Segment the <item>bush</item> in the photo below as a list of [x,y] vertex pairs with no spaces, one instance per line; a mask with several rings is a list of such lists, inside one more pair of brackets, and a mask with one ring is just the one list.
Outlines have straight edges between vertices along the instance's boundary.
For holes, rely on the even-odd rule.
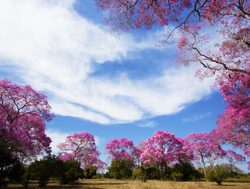
[[7,186],[7,184],[6,180],[8,177],[11,170],[15,164],[18,160],[19,159],[14,158],[7,146],[5,146],[5,142],[7,141],[4,141],[5,137],[1,132],[1,128],[0,130],[0,188],[8,187]]
[[194,180],[200,179],[203,176],[198,172],[193,165],[187,162],[179,162],[181,163],[176,164],[172,170],[171,175],[172,179],[175,180],[181,181]]
[[71,183],[79,179],[79,178],[83,178],[84,174],[83,168],[82,170],[80,166],[80,165],[81,164],[74,160],[65,161],[65,162],[59,160],[54,156],[48,156],[41,160],[31,163],[29,167],[27,168],[23,177],[23,183],[24,187],[27,187],[30,179],[34,179],[39,181],[39,185],[40,187],[44,187],[47,185],[48,181],[50,178],[54,178],[59,179],[60,183],[62,184],[66,184]]
[[48,160],[44,159],[45,160],[36,161],[31,164],[28,168],[26,174],[27,177],[25,178],[27,181],[28,183],[29,179],[34,179],[39,181],[39,187],[45,187],[47,185],[49,178],[50,180],[51,175],[51,171],[50,164]]
[[132,178],[135,179],[141,179],[142,175],[142,173],[141,168],[135,168],[132,173]]
[[86,179],[90,179],[94,177],[97,173],[97,167],[93,166],[92,166],[85,168],[85,174],[84,174]]
[[230,171],[223,166],[219,165],[218,165],[213,168],[214,167],[208,167],[207,170],[206,178],[210,181],[215,182],[219,185],[221,185],[224,180],[230,176]]
[[15,161],[9,169],[8,172],[8,178],[12,181],[17,181],[15,182],[21,181],[23,176],[25,172],[25,168],[24,166],[21,162],[17,160],[18,161]]
[[111,163],[110,167],[108,168],[109,174],[112,178],[119,179],[127,179],[132,177],[133,162],[132,161],[124,160],[113,160]]
[[145,170],[146,179],[159,179],[163,178],[163,175],[162,177],[159,169],[157,166],[152,166],[150,167],[146,167]]
[[60,175],[59,179],[61,184],[66,184],[71,183],[79,179],[82,179],[84,176],[84,170],[80,167],[80,163],[74,160],[67,160],[69,161],[65,161],[64,164],[63,173]]
[[93,179],[102,179],[106,176],[104,174],[100,174],[98,173],[91,178]]

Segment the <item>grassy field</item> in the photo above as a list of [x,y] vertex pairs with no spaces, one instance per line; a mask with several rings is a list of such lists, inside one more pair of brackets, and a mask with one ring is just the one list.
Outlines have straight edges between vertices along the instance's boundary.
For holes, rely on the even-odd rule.
[[[224,182],[222,186],[219,186],[214,183],[208,182],[185,182],[163,181],[154,181],[152,180],[145,182],[126,180],[114,180],[104,179],[96,180],[92,179],[90,180],[84,180],[74,185],[59,185],[58,183],[54,182],[50,182],[46,188],[54,189],[58,188],[67,189],[73,188],[71,189],[198,189],[202,188],[207,189],[250,189],[250,183],[230,182]],[[22,188],[22,185],[16,184],[11,184],[10,183],[9,188],[13,189],[16,188]],[[37,183],[34,183],[30,184],[29,188],[33,189],[38,188]]]

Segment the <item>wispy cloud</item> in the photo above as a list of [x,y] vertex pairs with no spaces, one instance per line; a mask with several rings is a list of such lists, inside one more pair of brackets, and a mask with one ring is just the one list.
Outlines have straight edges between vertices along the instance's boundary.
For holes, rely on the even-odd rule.
[[157,126],[157,123],[154,121],[147,121],[149,122],[144,122],[139,124],[138,127],[145,128],[152,128]]
[[205,113],[195,114],[190,116],[190,117],[185,118],[181,121],[186,122],[194,122],[199,121],[211,116],[213,114],[211,112],[207,112]]
[[124,74],[116,77],[95,77],[91,76],[100,64],[106,64],[110,61],[117,61],[118,62],[129,58],[129,52],[138,53],[143,49],[155,48],[155,44],[152,37],[139,41],[128,35],[121,36],[117,38],[112,35],[101,27],[90,22],[85,18],[81,17],[73,8],[74,1],[63,1],[59,0],[49,1],[39,1],[27,0],[26,2],[15,0],[0,1],[0,21],[1,25],[0,36],[0,66],[4,69],[5,73],[9,74],[8,78],[18,77],[23,83],[32,85],[36,89],[45,92],[48,96],[54,112],[59,115],[71,116],[89,120],[100,123],[105,124],[125,122],[130,122],[158,115],[166,115],[173,114],[180,111],[189,103],[195,102],[208,95],[212,92],[211,86],[213,79],[201,81],[194,77],[195,67],[183,68],[168,68],[159,75],[151,78],[133,80]]

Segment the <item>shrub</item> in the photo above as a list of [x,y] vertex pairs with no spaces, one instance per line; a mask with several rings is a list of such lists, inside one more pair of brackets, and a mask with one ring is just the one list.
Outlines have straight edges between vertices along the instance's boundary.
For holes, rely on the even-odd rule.
[[92,166],[85,168],[85,174],[84,175],[86,179],[90,179],[94,177],[97,173],[97,167],[93,166]]
[[172,170],[171,175],[172,179],[175,180],[181,181],[194,180],[200,179],[203,176],[198,172],[193,165],[188,162],[181,162],[177,164],[176,164]]
[[119,179],[127,179],[132,177],[133,162],[132,161],[124,160],[113,160],[111,163],[110,167],[108,168],[109,174],[112,178]]
[[104,174],[100,174],[98,173],[91,178],[93,179],[101,179],[105,177],[105,175]]
[[221,185],[224,180],[230,176],[230,171],[223,166],[219,165],[218,165],[214,167],[208,167],[207,170],[206,178],[210,181],[215,182],[219,185]]
[[142,171],[141,168],[135,168],[132,173],[132,178],[135,179],[141,179],[142,175]]
[[50,165],[49,167],[47,160],[39,160],[41,161],[36,161],[31,164],[27,170],[27,175],[29,175],[31,179],[35,179],[39,181],[39,187],[44,187],[46,186],[51,175],[50,169]]
[[25,168],[23,164],[20,161],[16,160],[9,169],[8,172],[8,178],[13,181],[17,181],[15,182],[21,181],[23,176],[25,172]]
[[80,167],[80,163],[74,160],[69,160],[64,162],[64,167],[63,172],[60,176],[59,179],[61,184],[66,184],[71,183],[79,179],[82,179],[84,176],[84,170]]
[[162,177],[159,169],[157,166],[152,166],[150,167],[146,167],[145,170],[146,179],[158,179],[163,178],[163,175]]

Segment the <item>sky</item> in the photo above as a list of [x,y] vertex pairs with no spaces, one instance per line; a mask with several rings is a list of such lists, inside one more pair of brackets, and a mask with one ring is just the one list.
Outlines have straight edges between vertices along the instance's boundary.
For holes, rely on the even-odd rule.
[[223,113],[226,105],[214,84],[214,78],[209,78],[202,80],[194,76],[198,66],[194,65],[186,67],[176,64],[176,42],[178,38],[178,30],[170,45],[159,47],[157,44],[169,28],[156,27],[150,30],[141,30],[122,33],[118,35],[110,31],[103,21],[104,13],[97,8],[94,0],[28,0],[24,1],[16,0],[2,0],[0,4],[0,21],[1,25],[0,36],[0,79],[8,79],[16,83],[24,85],[30,85],[35,89],[47,95],[49,102],[56,117],[47,124],[47,134],[53,139],[52,148],[54,153],[58,153],[57,144],[64,141],[65,137],[70,134],[82,132],[89,132],[95,136],[98,148],[102,154],[101,158],[106,159],[105,144],[112,139],[124,137],[131,139],[137,145],[151,136],[158,130],[167,130],[179,137],[184,137],[194,132],[209,132],[216,127],[216,122],[218,115]]

